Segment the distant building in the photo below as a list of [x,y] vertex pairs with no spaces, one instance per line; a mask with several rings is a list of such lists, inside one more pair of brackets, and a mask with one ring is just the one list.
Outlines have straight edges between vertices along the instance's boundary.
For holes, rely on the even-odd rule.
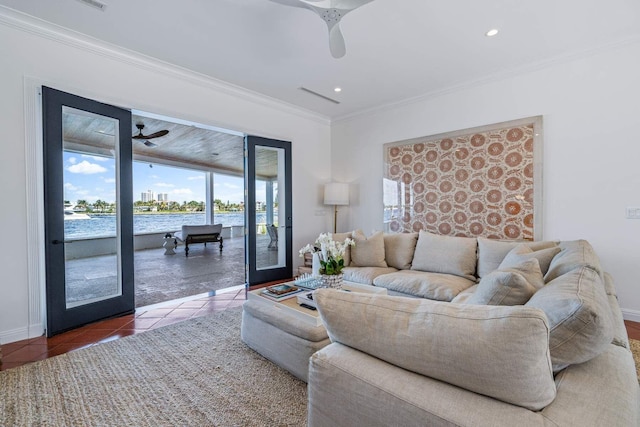
[[159,193],[155,196],[157,196],[156,201],[159,202],[167,202],[169,201],[168,197],[168,193]]
[[153,191],[149,190],[146,191],[148,192],[142,192],[141,195],[141,201],[144,202],[150,202],[154,200],[155,200],[155,195]]

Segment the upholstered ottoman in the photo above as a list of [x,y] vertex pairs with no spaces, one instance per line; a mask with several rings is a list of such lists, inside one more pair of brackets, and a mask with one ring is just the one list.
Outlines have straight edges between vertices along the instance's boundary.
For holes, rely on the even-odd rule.
[[248,346],[269,360],[306,382],[308,375],[308,365],[310,356],[330,343],[326,330],[321,322],[313,320],[315,316],[309,314],[313,319],[306,320],[299,315],[292,314],[288,308],[283,309],[271,304],[249,299],[243,305],[243,309],[241,329],[241,338]]

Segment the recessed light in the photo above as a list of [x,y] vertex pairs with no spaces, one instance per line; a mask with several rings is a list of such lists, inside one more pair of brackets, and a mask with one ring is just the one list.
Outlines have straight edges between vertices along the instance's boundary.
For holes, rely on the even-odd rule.
[[488,31],[484,34],[488,37],[492,37],[498,34],[499,30],[497,29],[492,29]]
[[335,87],[334,89],[334,93],[335,92],[337,93],[342,91],[343,90],[339,87]]

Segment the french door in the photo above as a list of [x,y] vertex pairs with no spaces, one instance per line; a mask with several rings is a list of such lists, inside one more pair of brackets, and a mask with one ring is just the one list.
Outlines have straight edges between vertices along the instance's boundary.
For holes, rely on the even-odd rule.
[[273,140],[249,135],[245,139],[245,185],[247,190],[245,211],[247,228],[246,241],[247,284],[252,285],[292,277],[292,223],[291,142]]
[[47,337],[94,321],[134,311],[132,163],[131,136],[132,127],[130,111],[49,88],[43,87],[45,235]]

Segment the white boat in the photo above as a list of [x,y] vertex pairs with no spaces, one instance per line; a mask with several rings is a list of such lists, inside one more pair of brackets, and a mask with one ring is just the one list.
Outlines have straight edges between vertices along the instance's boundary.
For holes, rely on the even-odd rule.
[[65,204],[64,213],[64,220],[75,220],[90,219],[90,216],[84,213],[75,211],[76,207],[76,206]]

